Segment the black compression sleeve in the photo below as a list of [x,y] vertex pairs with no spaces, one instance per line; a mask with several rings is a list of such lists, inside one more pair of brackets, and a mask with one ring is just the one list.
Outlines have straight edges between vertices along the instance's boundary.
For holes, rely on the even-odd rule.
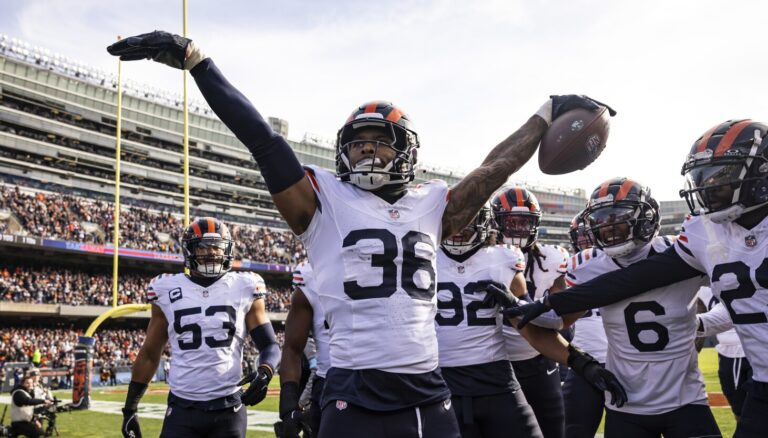
[[258,366],[267,365],[272,373],[276,372],[279,366],[281,359],[281,351],[278,344],[274,330],[271,323],[266,323],[256,327],[250,331],[250,335],[259,352]]
[[304,171],[295,154],[283,137],[275,133],[249,100],[228,81],[210,58],[206,58],[190,71],[206,101],[221,120],[251,152],[258,165],[271,194],[279,193],[304,178]]
[[140,400],[144,394],[148,387],[148,384],[143,383],[135,381],[131,381],[129,384],[124,408],[128,410],[136,411]]
[[558,315],[562,315],[602,307],[643,293],[647,291],[705,274],[688,265],[676,252],[674,247],[669,247],[666,251],[654,255],[622,269],[599,276],[587,282],[570,288],[560,293],[548,295],[548,305],[553,308]]

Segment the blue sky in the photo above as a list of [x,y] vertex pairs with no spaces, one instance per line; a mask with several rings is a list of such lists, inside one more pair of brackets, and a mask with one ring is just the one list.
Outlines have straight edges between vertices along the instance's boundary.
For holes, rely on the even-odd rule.
[[[426,163],[468,171],[482,161],[488,151],[525,121],[550,94],[585,93],[614,106],[620,114],[613,120],[608,148],[594,164],[584,171],[557,177],[541,174],[534,159],[517,174],[521,179],[590,190],[612,176],[629,176],[650,185],[658,200],[676,199],[683,180],[678,171],[692,142],[712,125],[733,117],[768,121],[768,103],[764,100],[765,74],[768,69],[763,22],[768,13],[768,2],[695,0],[627,2],[600,0],[553,1],[508,0],[332,1],[215,1],[189,0],[189,33],[263,113],[289,120],[292,138],[301,138],[306,131],[332,137],[354,107],[373,98],[390,100],[406,110],[417,125],[422,142],[420,157]],[[73,1],[4,0],[0,31],[111,72],[117,65],[103,50],[119,34],[124,36],[159,29],[181,33],[181,1],[161,0],[110,1],[84,0]],[[179,72],[148,62],[123,64],[124,77],[163,88],[182,91]]]

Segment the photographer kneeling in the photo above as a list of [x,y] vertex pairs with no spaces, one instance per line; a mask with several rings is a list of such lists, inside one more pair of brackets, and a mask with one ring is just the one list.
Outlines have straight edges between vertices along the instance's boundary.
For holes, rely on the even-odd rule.
[[52,400],[38,399],[33,397],[35,381],[35,372],[29,372],[22,380],[11,392],[12,397],[11,414],[11,429],[15,435],[23,435],[32,438],[42,436],[44,432],[40,421],[34,419],[35,406],[48,406],[53,404]]

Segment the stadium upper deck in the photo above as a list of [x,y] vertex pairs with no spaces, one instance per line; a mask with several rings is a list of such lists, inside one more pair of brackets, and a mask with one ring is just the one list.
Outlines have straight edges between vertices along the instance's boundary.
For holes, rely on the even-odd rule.
[[[0,174],[68,187],[79,192],[112,196],[114,176],[116,85],[115,77],[0,34]],[[160,208],[180,211],[183,202],[181,98],[164,91],[128,82],[124,86],[122,132],[121,195],[125,202],[137,201],[154,203]],[[195,212],[219,215],[235,221],[277,227],[285,227],[272,203],[257,167],[247,150],[205,104],[192,102],[190,106],[190,201]],[[545,213],[540,230],[542,241],[566,244],[568,226],[573,215],[584,206],[585,191],[558,188],[529,186],[537,195]],[[306,139],[300,142],[289,141],[302,163],[335,169],[335,150]],[[442,179],[454,185],[463,176],[458,172],[427,168],[417,174],[417,180]]]

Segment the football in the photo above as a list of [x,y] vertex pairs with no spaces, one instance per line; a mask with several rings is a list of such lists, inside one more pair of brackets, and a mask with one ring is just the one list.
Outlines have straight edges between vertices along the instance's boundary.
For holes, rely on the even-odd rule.
[[610,126],[608,109],[602,107],[596,111],[579,108],[567,112],[554,120],[542,139],[538,154],[539,167],[543,173],[551,175],[563,174],[582,169],[597,159],[605,147],[609,133]]

